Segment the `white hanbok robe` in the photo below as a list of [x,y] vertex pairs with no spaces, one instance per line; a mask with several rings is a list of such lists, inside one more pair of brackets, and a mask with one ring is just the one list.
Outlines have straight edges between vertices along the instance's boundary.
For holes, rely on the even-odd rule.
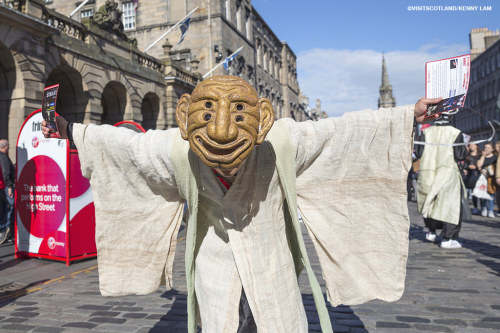
[[[410,106],[397,108],[355,112],[336,118],[297,123],[289,119],[277,120],[287,124],[295,154],[297,182],[296,186],[298,205],[318,255],[327,289],[328,300],[333,304],[358,304],[376,298],[391,301],[399,299],[403,293],[407,254],[409,221],[406,200],[406,179],[411,162],[413,110]],[[238,307],[243,287],[250,304],[259,332],[307,332],[307,322],[291,254],[287,242],[283,212],[284,195],[269,145],[267,141],[255,149],[242,165],[232,186],[226,194],[209,168],[199,161],[199,192],[197,242],[195,254],[195,289],[203,330],[207,332],[235,332],[238,327]],[[101,291],[103,295],[146,294],[155,291],[164,277],[168,288],[172,287],[172,266],[177,236],[182,216],[184,201],[178,192],[173,164],[173,144],[181,141],[178,129],[148,131],[142,135],[123,128],[74,124],[73,137],[79,152],[83,175],[90,179],[96,210],[96,237]]]

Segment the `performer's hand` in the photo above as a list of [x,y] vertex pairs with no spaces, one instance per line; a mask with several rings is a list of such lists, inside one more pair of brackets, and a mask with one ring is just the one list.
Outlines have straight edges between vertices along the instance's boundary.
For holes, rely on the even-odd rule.
[[500,185],[500,178],[496,178],[496,181],[497,185]]
[[436,114],[427,118],[425,118],[425,114],[427,111],[427,106],[430,105],[439,103],[442,99],[443,98],[437,98],[431,99],[421,98],[415,105],[414,111],[415,113],[415,118],[417,122],[417,123],[421,123],[435,119],[439,117],[439,114]]
[[[58,129],[60,136],[61,139],[67,139],[67,135],[66,130],[68,122],[62,117],[60,116],[56,116],[56,121]],[[42,122],[42,134],[43,134],[45,138],[49,138],[51,130],[47,127],[47,123],[44,119]]]

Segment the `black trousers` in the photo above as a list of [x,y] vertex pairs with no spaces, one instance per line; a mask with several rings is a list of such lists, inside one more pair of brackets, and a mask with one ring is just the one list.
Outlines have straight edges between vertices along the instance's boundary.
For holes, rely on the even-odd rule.
[[424,222],[429,231],[435,233],[437,229],[442,229],[441,236],[445,239],[458,239],[459,233],[461,226],[461,217],[458,225],[456,225],[437,220],[430,218],[424,218]]
[[256,333],[257,329],[256,324],[247,299],[244,291],[242,288],[242,292],[240,300],[239,311],[239,325],[237,333]]

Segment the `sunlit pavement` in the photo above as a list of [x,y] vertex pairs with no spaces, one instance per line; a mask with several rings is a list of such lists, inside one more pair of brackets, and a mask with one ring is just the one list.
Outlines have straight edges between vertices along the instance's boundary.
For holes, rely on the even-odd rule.
[[[335,332],[500,332],[500,218],[490,219],[475,215],[472,221],[464,222],[461,233],[462,249],[446,250],[440,248],[437,243],[425,242],[422,217],[417,214],[415,203],[408,203],[411,218],[410,245],[405,294],[398,302],[390,303],[375,301],[356,306],[328,307]],[[18,260],[13,257],[14,246],[10,243],[0,246],[0,332],[77,332],[90,330],[94,332],[186,332],[186,291],[183,259],[185,230],[181,230],[174,268],[174,290],[166,291],[164,287],[149,296],[102,297],[98,290],[98,274],[96,260],[88,260],[75,263],[68,267],[63,263],[36,259]],[[299,279],[311,332],[319,332],[320,328],[307,278],[304,272]],[[314,269],[321,281],[321,273],[311,244],[306,235],[306,242]]]

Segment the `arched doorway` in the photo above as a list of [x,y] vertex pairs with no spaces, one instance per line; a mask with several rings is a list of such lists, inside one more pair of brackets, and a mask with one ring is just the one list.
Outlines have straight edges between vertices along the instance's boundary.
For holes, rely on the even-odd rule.
[[56,111],[67,120],[73,122],[83,122],[85,115],[85,110],[88,100],[87,95],[83,88],[82,77],[79,72],[67,65],[60,65],[53,69],[48,78],[45,87],[60,84],[56,104]]
[[17,133],[9,136],[9,122],[12,99],[12,95],[15,88],[16,80],[16,68],[14,59],[9,49],[4,44],[0,42],[0,139],[11,139],[17,135]]
[[159,97],[154,93],[147,93],[144,98],[141,105],[141,112],[143,120],[142,121],[142,125],[145,130],[156,129],[159,112]]
[[127,102],[127,98],[126,91],[125,87],[120,83],[116,81],[110,81],[105,87],[102,96],[101,102],[103,109],[102,124],[109,124],[113,125],[119,122],[124,120],[124,115]]

